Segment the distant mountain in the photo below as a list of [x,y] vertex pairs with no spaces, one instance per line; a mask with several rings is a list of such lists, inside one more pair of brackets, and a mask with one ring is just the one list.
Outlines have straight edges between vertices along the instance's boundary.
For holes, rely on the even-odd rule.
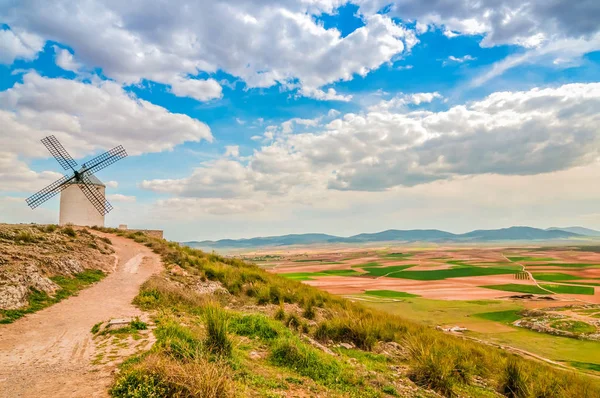
[[330,242],[342,242],[346,243],[363,242],[399,241],[435,241],[451,239],[456,237],[458,235],[439,230],[431,229],[429,230],[388,230],[376,233],[365,233],[352,236],[348,238],[337,238]]
[[554,227],[546,229],[549,231],[556,230],[558,230],[565,231],[582,235],[589,236],[599,236],[600,238],[600,231],[595,230],[583,227],[575,226],[573,227]]
[[[388,230],[376,233],[365,233],[347,237],[341,237],[325,234],[314,233],[310,234],[295,234],[279,236],[261,237],[235,240],[229,239],[214,241],[198,241],[182,242],[182,244],[192,247],[213,249],[222,248],[236,248],[271,247],[295,245],[304,245],[330,243],[358,243],[399,241],[400,242],[478,242],[501,241],[552,240],[568,239],[584,235],[591,236],[591,235],[558,229],[550,229],[546,230],[521,226],[491,230],[477,230],[463,234],[455,234],[448,232],[434,229],[422,230]],[[600,232],[589,230],[595,232],[600,236]]]
[[529,227],[512,227],[493,230],[476,230],[465,234],[459,235],[460,240],[486,241],[507,240],[548,240],[568,238],[579,236],[579,234],[560,230],[546,230]]
[[192,247],[231,248],[246,248],[266,246],[306,245],[311,244],[327,242],[333,239],[337,239],[340,238],[332,235],[314,233],[310,233],[306,234],[293,234],[280,236],[260,237],[255,238],[234,240],[230,239],[226,239],[215,241],[198,241],[182,242],[182,244]]

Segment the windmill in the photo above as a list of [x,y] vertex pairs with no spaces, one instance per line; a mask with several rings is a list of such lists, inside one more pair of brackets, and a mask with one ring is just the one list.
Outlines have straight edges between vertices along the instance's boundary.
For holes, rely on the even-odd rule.
[[105,197],[105,186],[93,174],[127,156],[125,149],[121,146],[116,147],[83,164],[79,170],[74,169],[77,163],[54,136],[49,136],[40,140],[65,170],[71,169],[74,174],[70,176],[66,175],[28,198],[26,202],[33,209],[61,192],[59,224],[63,225],[71,223],[75,225],[92,226],[104,226],[104,216],[113,209]]

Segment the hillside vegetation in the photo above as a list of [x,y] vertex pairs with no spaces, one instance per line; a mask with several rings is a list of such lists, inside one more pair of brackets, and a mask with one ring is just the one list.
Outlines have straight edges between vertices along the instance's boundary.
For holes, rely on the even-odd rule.
[[157,341],[151,350],[125,362],[111,390],[113,397],[127,397],[340,396],[369,397],[401,396],[406,397],[454,396],[469,397],[598,397],[600,392],[597,380],[507,353],[499,349],[464,340],[340,298],[295,281],[266,272],[254,265],[148,237],[140,233],[133,234],[115,230],[105,230],[127,236],[150,247],[162,256],[168,271],[145,282],[134,303],[152,313]]
[[59,227],[55,225],[12,225],[0,224],[0,323],[10,323],[24,315],[33,312],[57,302],[75,293],[84,287],[103,278],[114,263],[110,241],[94,236],[84,229],[76,230],[71,227]]

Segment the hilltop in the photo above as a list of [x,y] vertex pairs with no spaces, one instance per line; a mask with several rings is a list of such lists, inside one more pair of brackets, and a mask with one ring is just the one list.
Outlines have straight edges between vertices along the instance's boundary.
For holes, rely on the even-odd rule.
[[[107,298],[129,302],[132,289],[125,286],[135,274],[138,284],[140,277],[149,278],[142,286],[132,302],[142,311],[144,321],[136,319],[111,330],[110,317],[88,328],[84,337],[98,350],[105,350],[108,358],[96,356],[86,373],[92,377],[95,368],[104,369],[130,349],[132,356],[123,362],[111,381],[110,394],[114,397],[246,397],[307,396],[350,397],[499,397],[504,396],[591,397],[598,396],[600,389],[596,380],[511,354],[498,348],[470,341],[382,312],[266,271],[251,263],[204,252],[143,234],[103,228],[120,247],[163,259],[164,272],[152,277],[149,268],[144,276],[137,273],[136,256],[118,267],[127,277],[109,277],[84,292],[75,300],[69,299],[39,313],[44,322],[27,323],[28,333],[34,328],[43,328],[57,316],[69,317],[59,306],[66,308],[91,298],[102,309],[110,308],[96,298],[111,284]],[[98,232],[80,230],[69,244],[78,246]],[[44,248],[50,253],[61,253],[61,243],[54,246],[50,243]],[[21,328],[30,318],[25,318],[4,327]],[[36,367],[36,372],[54,372],[56,367],[48,369]],[[92,381],[88,382],[79,388],[89,391]],[[105,313],[77,313],[105,317]],[[28,241],[26,248],[34,248],[36,244]],[[70,321],[60,319],[57,323],[65,325]],[[147,348],[148,341],[155,341],[151,348]]]
[[[190,241],[182,243],[188,246],[198,248],[233,248],[270,247],[294,245],[352,243],[395,242],[426,242],[449,243],[470,243],[500,241],[525,241],[538,240],[543,241],[579,238],[586,236],[597,236],[591,234],[594,230],[581,229],[577,232],[555,228],[546,230],[529,227],[511,227],[502,229],[488,230],[477,230],[462,234],[457,234],[435,229],[397,230],[393,229],[375,233],[364,233],[347,237],[342,237],[325,234],[297,234],[234,240],[226,239],[215,241]],[[590,234],[586,234],[588,230]]]

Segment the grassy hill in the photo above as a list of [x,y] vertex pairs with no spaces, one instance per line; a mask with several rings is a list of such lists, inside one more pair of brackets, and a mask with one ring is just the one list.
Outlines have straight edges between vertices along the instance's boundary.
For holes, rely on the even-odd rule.
[[111,255],[113,251],[110,242],[95,236],[84,230],[76,230],[70,227],[59,227],[55,225],[16,225],[0,224],[0,324],[10,323],[27,314],[49,306],[75,293],[86,286],[103,278],[114,261]]
[[180,397],[281,396],[427,397],[431,396],[494,397],[600,397],[600,388],[596,379],[509,354],[499,349],[469,341],[378,311],[262,270],[254,265],[145,236],[112,230],[146,245],[162,256],[168,271],[148,281],[142,288],[134,303],[153,314],[157,342],[149,352],[129,359],[124,363],[111,391],[113,397],[151,397],[174,396]]

